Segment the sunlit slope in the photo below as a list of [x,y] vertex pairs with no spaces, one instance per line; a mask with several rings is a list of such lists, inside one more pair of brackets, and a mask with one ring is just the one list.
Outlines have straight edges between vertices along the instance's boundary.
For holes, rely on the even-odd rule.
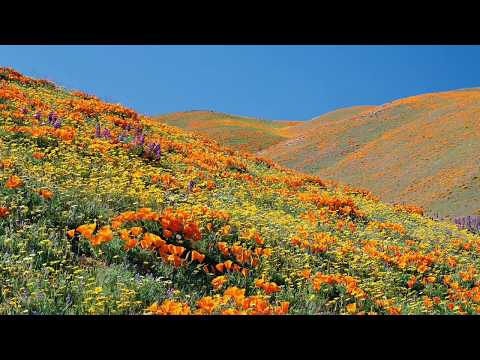
[[480,89],[469,89],[422,95],[401,99],[360,114],[331,121],[308,123],[309,129],[297,138],[273,146],[259,153],[285,166],[369,189],[385,201],[415,203],[441,215],[466,215],[475,213],[480,207],[480,169],[476,154],[480,151]]
[[0,314],[428,314],[480,314],[480,238],[446,223],[433,221],[420,215],[418,209],[385,205],[366,191],[325,184],[320,178],[289,170],[253,154],[231,150],[184,130],[166,125],[119,105],[106,103],[95,97],[62,89],[48,82],[31,79],[9,69],[0,68]]
[[269,121],[252,118],[230,115],[222,113],[205,111],[192,111],[190,112],[180,112],[168,114],[157,117],[160,122],[200,134],[217,141],[221,144],[245,151],[256,152],[280,142],[290,137],[289,129],[301,122],[283,121]]

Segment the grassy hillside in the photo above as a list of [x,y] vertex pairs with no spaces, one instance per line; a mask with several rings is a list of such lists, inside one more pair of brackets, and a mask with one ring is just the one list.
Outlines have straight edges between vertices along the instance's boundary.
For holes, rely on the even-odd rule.
[[323,184],[319,178],[298,173],[252,155],[227,149],[213,142],[142,116],[119,105],[108,104],[90,95],[67,91],[47,82],[27,78],[11,70],[1,68],[0,77],[0,314],[397,314],[447,314],[480,312],[479,261],[480,238],[451,225],[422,217],[415,209],[387,206],[363,191]]
[[422,95],[403,99],[360,113],[322,121],[316,120],[303,125],[303,129],[297,128],[297,137],[275,145],[259,153],[285,166],[368,189],[385,201],[413,203],[424,207],[432,213],[437,212],[443,216],[462,216],[476,213],[480,207],[480,165],[475,155],[480,149],[480,88]]
[[290,136],[289,128],[301,122],[283,121],[269,121],[252,118],[230,115],[222,113],[205,111],[192,111],[190,112],[180,112],[164,115],[157,118],[160,122],[177,127],[203,135],[218,142],[223,145],[234,147],[240,150],[252,152],[259,151],[289,138]]

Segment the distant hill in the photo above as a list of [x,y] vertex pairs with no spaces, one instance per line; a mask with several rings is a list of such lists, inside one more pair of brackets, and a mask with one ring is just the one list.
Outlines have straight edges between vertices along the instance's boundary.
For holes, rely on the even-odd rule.
[[215,140],[224,145],[251,152],[256,152],[281,142],[289,138],[290,134],[289,129],[302,122],[282,121],[271,121],[232,115],[217,112],[205,111],[191,111],[187,112],[177,112],[164,115],[157,117],[160,122],[194,132]]
[[296,128],[294,138],[274,145],[258,153],[281,164],[298,170],[362,187],[366,187],[385,201],[415,203],[443,216],[467,215],[475,213],[480,207],[480,171],[478,157],[480,146],[480,89],[461,90],[421,95],[398,100],[383,106],[345,109],[325,115]]

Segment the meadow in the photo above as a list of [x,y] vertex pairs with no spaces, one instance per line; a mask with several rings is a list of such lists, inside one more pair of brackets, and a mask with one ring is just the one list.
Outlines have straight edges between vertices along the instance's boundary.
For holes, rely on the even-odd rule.
[[347,314],[355,315],[442,314],[475,314],[480,312],[480,236],[454,225],[424,217],[421,207],[383,204],[373,193],[288,169],[254,154],[225,147],[214,141],[141,115],[123,106],[104,102],[92,95],[64,89],[48,81],[31,79],[11,69],[0,68],[0,314],[60,314],[237,315],[308,315]]

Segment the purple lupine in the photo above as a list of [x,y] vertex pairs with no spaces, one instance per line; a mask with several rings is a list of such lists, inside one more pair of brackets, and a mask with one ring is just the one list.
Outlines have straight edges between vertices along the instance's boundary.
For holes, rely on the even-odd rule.
[[139,145],[143,146],[145,141],[145,135],[143,134],[139,134],[141,135],[137,135],[135,139],[135,143],[138,145]]
[[174,295],[174,290],[173,288],[169,288],[167,291],[167,295],[166,293],[168,299],[172,299]]
[[101,135],[101,128],[99,123],[97,123],[95,129],[95,137],[99,138]]
[[53,126],[55,129],[59,129],[60,128],[62,124],[60,120],[58,119],[56,119],[53,125]]
[[136,135],[138,136],[142,134],[143,130],[142,128],[138,127],[136,129]]
[[155,143],[151,143],[148,148],[148,152],[156,159],[160,159],[161,155],[161,148],[160,144]]
[[34,117],[36,120],[40,120],[41,119],[41,115],[38,111],[34,116]]
[[195,181],[193,180],[192,179],[189,183],[189,184],[188,188],[190,192],[192,192],[195,185]]
[[111,133],[109,129],[107,128],[105,128],[102,133],[102,136],[105,138],[109,138],[107,139],[111,138]]
[[467,229],[473,232],[475,232],[480,233],[480,216],[472,216],[467,216],[454,218],[454,223],[461,229]]
[[57,116],[55,112],[51,112],[48,117],[48,121],[50,124],[54,124],[57,119]]
[[22,114],[26,115],[27,113],[28,115],[28,109],[27,108],[23,108],[22,110]]
[[129,124],[127,124],[125,128],[128,132],[129,131],[131,130],[131,125]]

